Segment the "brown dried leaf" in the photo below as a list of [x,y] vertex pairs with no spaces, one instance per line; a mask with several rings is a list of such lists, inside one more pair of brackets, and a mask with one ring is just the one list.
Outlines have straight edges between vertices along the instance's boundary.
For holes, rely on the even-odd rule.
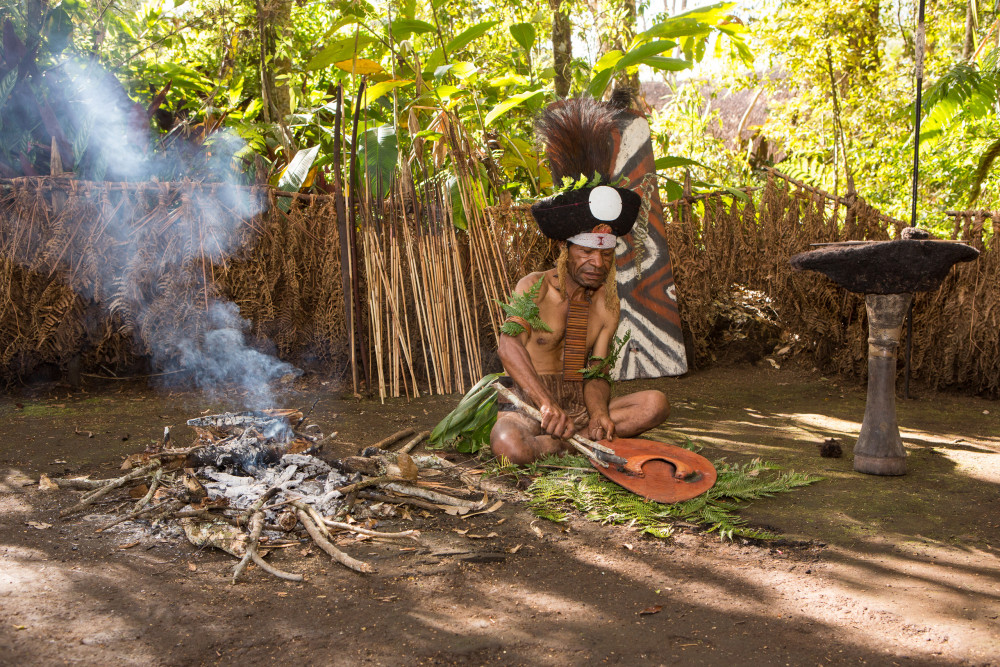
[[197,565],[194,563],[189,562],[187,565],[189,571],[193,571],[191,572],[197,571]]
[[509,549],[508,548],[508,552],[512,554],[516,554],[524,545],[523,544],[519,544]]
[[400,470],[400,474],[404,479],[412,481],[417,480],[419,471],[412,458],[409,454],[401,452],[397,455],[396,463]]
[[142,542],[137,540],[133,542],[122,545],[118,547],[121,550],[125,550],[139,545]]
[[498,537],[498,534],[495,532],[491,532],[488,534],[484,535],[466,534],[466,537],[470,539],[488,539]]
[[39,530],[49,529],[53,525],[48,523],[33,521],[27,521],[26,524],[30,526]]
[[663,605],[654,605],[644,609],[639,612],[638,611],[639,615],[650,615],[658,613],[663,609]]
[[148,486],[145,484],[140,484],[129,489],[128,495],[129,493],[130,498],[137,499],[143,498],[148,492]]
[[192,498],[201,499],[207,497],[208,493],[204,486],[202,484],[197,478],[193,469],[189,468],[185,468],[184,471],[183,483],[187,491],[191,494]]
[[137,454],[132,454],[126,457],[121,466],[121,470],[129,470],[133,468],[141,466],[148,462],[149,458],[145,453],[135,453]]
[[57,484],[53,482],[49,476],[45,474],[41,474],[39,481],[39,490],[43,491],[47,491],[56,490],[59,488]]
[[[461,518],[463,519],[482,514],[490,513],[494,512],[504,505],[503,500],[498,500],[498,501],[488,508],[488,509],[480,511],[467,514]],[[484,499],[485,502],[485,496]]]

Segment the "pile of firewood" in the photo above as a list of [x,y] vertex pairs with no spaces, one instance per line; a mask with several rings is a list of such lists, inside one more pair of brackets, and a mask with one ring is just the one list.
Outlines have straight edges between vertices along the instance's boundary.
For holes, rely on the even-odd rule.
[[[332,544],[336,534],[346,532],[378,539],[420,541],[419,531],[383,532],[364,527],[355,517],[371,516],[374,506],[406,504],[456,515],[495,510],[485,494],[480,499],[473,476],[455,475],[464,488],[456,489],[428,479],[459,468],[436,455],[412,455],[408,453],[427,436],[427,431],[417,435],[396,451],[382,449],[414,433],[412,429],[401,431],[352,456],[328,462],[317,455],[336,433],[324,437],[314,424],[299,430],[306,417],[297,410],[271,410],[254,412],[227,413],[188,420],[197,437],[189,447],[172,447],[169,428],[162,439],[142,452],[129,456],[121,466],[128,472],[114,479],[42,478],[42,486],[84,491],[79,501],[59,513],[66,518],[99,504],[120,499],[114,518],[97,529],[100,533],[129,521],[155,526],[177,522],[192,545],[217,547],[240,559],[233,572],[234,584],[251,560],[269,574],[292,581],[303,581],[302,575],[278,570],[265,560],[268,550],[310,539],[338,562],[357,572],[373,572],[372,565],[353,558]],[[476,499],[459,498],[474,492]]]

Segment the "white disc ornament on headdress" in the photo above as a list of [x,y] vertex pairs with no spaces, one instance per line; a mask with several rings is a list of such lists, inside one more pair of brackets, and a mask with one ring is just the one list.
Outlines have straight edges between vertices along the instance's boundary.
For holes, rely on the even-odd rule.
[[608,186],[598,186],[593,188],[589,195],[589,207],[592,215],[596,218],[603,221],[609,221],[616,220],[621,214],[623,208],[621,195],[612,187]]

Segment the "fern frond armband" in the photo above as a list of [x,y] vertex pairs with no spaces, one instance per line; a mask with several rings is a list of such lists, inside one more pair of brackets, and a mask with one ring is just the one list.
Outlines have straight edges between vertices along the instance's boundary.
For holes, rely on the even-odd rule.
[[585,380],[601,379],[606,380],[609,384],[613,383],[611,375],[611,371],[617,363],[619,357],[622,350],[631,338],[631,330],[627,330],[624,338],[614,337],[609,354],[605,357],[590,356],[590,361],[595,363],[579,371],[583,376]]
[[500,328],[501,333],[510,336],[517,336],[526,331],[537,330],[551,333],[551,329],[539,318],[539,310],[536,300],[545,276],[542,276],[525,294],[512,293],[509,303],[497,302],[508,317]]

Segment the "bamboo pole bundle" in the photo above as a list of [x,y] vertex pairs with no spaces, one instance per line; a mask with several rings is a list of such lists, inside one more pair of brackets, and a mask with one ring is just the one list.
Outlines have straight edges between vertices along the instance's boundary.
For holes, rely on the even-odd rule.
[[452,393],[452,383],[450,351],[450,338],[446,333],[449,324],[446,290],[442,268],[440,247],[440,237],[437,233],[439,225],[437,223],[437,207],[432,199],[428,207],[430,212],[429,233],[425,236],[427,256],[424,266],[430,291],[433,322],[438,325],[432,327],[442,383],[442,393]]
[[439,186],[434,188],[435,220],[434,237],[437,254],[435,266],[441,290],[441,307],[448,332],[442,339],[446,347],[445,353],[448,363],[448,372],[450,379],[449,394],[462,385],[460,360],[458,356],[458,326],[455,310],[454,279],[448,257],[450,253],[447,241],[446,226],[451,223],[447,220]]
[[[419,388],[412,361],[413,352],[408,311],[405,293],[405,281],[403,276],[402,255],[399,245],[399,234],[397,230],[394,234],[395,244],[395,258],[392,263],[393,275],[392,280],[399,290],[399,297],[403,318],[402,326],[405,337],[405,347],[410,353],[409,368],[411,377],[412,395],[416,397],[420,396]],[[401,200],[397,209],[402,215],[393,221],[404,229],[406,228],[405,213],[405,206]]]
[[418,333],[424,362],[424,366],[428,381],[429,393],[433,394],[433,380],[432,375],[433,370],[428,358],[428,349],[427,338],[424,334],[426,317],[422,286],[417,274],[418,270],[414,250],[414,240],[410,230],[410,222],[406,215],[405,202],[401,208],[402,214],[402,228],[407,257],[407,264],[417,321]]
[[[450,380],[446,353],[447,337],[442,335],[441,328],[446,322],[442,307],[443,299],[441,295],[442,290],[435,249],[433,229],[433,202],[427,201],[424,210],[428,215],[428,224],[426,228],[418,228],[418,246],[420,251],[421,263],[419,268],[425,295],[428,317],[426,321],[431,354],[435,369],[435,375],[438,394],[450,393]],[[423,190],[426,194],[427,187]]]
[[478,329],[473,326],[473,319],[470,309],[468,296],[473,280],[465,276],[463,270],[459,243],[454,224],[450,224],[448,229],[449,235],[449,241],[452,247],[451,259],[453,264],[453,271],[456,278],[455,284],[459,309],[463,330],[463,340],[466,351],[466,367],[471,384],[482,377],[480,351],[478,341]]
[[376,275],[378,263],[374,246],[376,233],[372,225],[365,225],[361,235],[365,272],[367,277],[366,284],[369,306],[369,318],[371,329],[370,339],[376,362],[377,381],[379,392],[380,401],[384,403],[385,397],[385,388],[383,362],[382,325],[382,304],[381,281],[371,278]]
[[[402,376],[402,364],[404,360],[411,377],[411,381],[416,390],[416,378],[412,362],[412,355],[406,339],[399,312],[406,309],[397,292],[397,287],[402,286],[402,280],[395,281],[395,273],[387,273],[384,267],[392,265],[393,261],[398,255],[398,247],[395,256],[390,248],[389,262],[381,261],[374,266],[378,281],[382,284],[383,293],[387,295],[385,300],[387,311],[387,324],[391,322],[393,332],[392,337],[394,347],[400,352],[400,372]],[[377,236],[374,239],[374,245],[378,250],[377,254],[384,259]],[[398,382],[394,387],[394,396],[400,396]],[[391,239],[389,243],[395,243]]]

